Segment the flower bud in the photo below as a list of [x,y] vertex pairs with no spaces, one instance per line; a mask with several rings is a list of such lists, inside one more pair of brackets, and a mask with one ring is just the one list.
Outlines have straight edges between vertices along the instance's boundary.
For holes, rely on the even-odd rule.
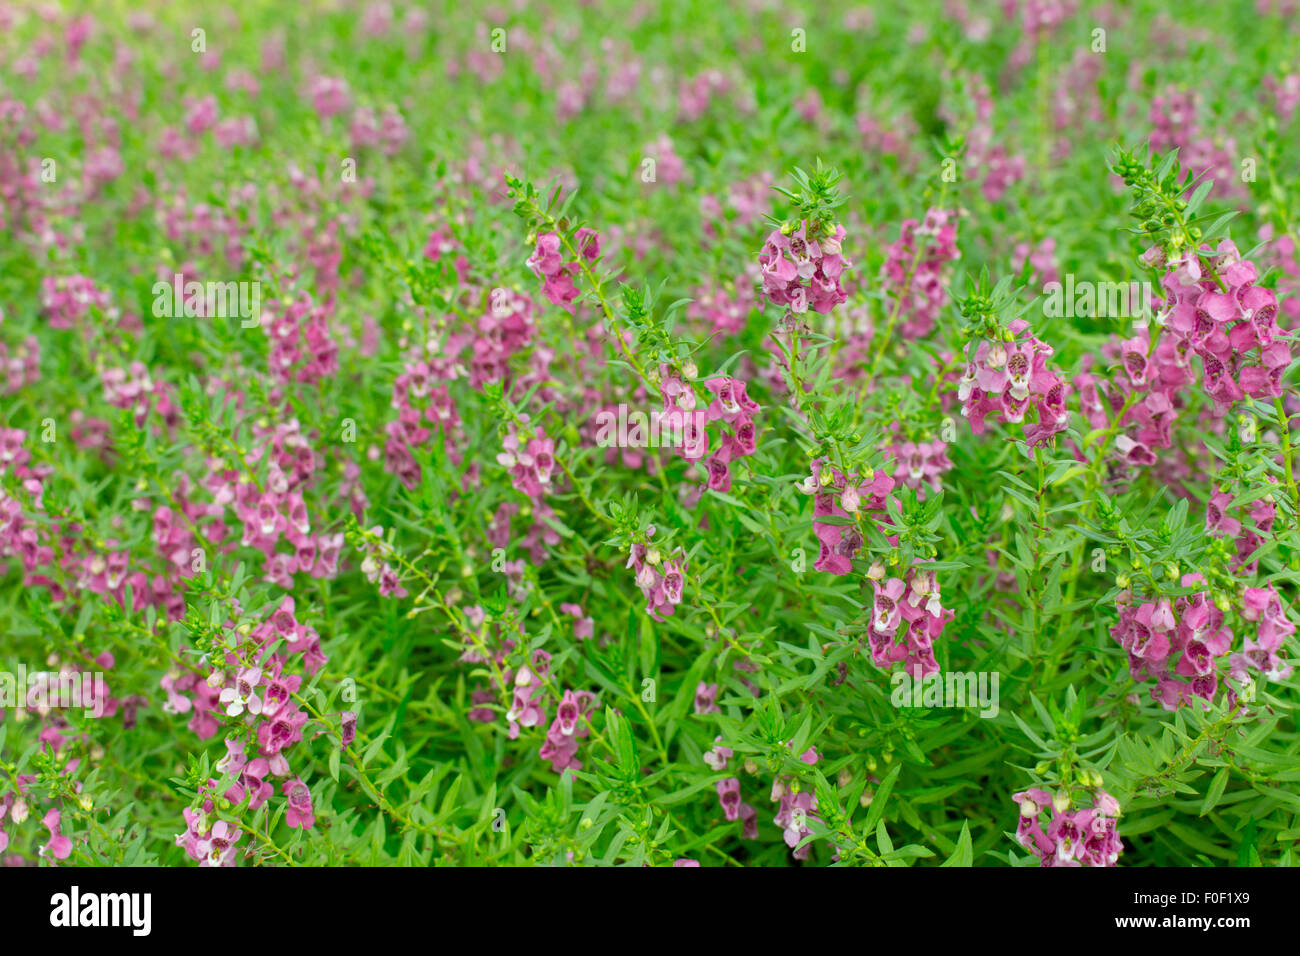
[[1118,802],[1114,797],[1103,790],[1099,789],[1095,795],[1094,800],[1094,805],[1096,810],[1106,816],[1113,817],[1119,816],[1121,812],[1121,808]]

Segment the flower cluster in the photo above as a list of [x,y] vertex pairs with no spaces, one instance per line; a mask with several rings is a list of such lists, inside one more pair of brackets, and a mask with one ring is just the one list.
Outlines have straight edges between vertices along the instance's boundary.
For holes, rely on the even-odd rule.
[[872,580],[874,593],[868,637],[874,665],[889,670],[897,662],[904,662],[904,670],[917,680],[939,671],[939,665],[935,657],[933,641],[941,635],[946,624],[954,618],[954,612],[942,606],[939,583],[935,574],[921,567],[910,569],[905,579],[894,577],[885,578],[884,564],[876,564],[867,575]]
[[918,499],[923,500],[926,490],[937,492],[942,491],[942,477],[954,467],[947,454],[948,443],[940,439],[917,441],[908,440],[885,446],[882,450],[894,464],[892,475],[895,485],[901,485],[918,491]]
[[41,288],[41,302],[52,329],[75,329],[94,311],[106,319],[115,319],[118,313],[113,307],[108,293],[97,286],[89,276],[79,275],[43,278]]
[[1034,336],[1027,322],[1017,319],[1008,324],[1006,336],[1001,340],[980,339],[971,356],[972,341],[966,348],[968,364],[960,382],[958,397],[963,402],[962,413],[970,422],[972,431],[981,435],[987,426],[985,419],[994,414],[1000,423],[1025,423],[1032,403],[1037,412],[1037,423],[1024,426],[1024,437],[1031,447],[1045,444],[1068,427],[1069,413],[1066,407],[1067,386],[1056,371],[1047,364],[1055,350]]
[[762,271],[764,295],[777,306],[788,306],[793,313],[802,314],[810,308],[825,315],[848,297],[840,284],[841,275],[849,265],[842,253],[841,243],[847,233],[844,227],[837,225],[827,234],[810,234],[809,222],[801,220],[797,227],[785,226],[770,233],[758,258]]
[[596,696],[590,692],[566,690],[557,707],[557,713],[548,730],[545,741],[538,752],[541,759],[551,762],[553,771],[560,772],[566,769],[580,770],[583,764],[576,757],[580,740],[590,735],[589,718],[595,707]]
[[708,437],[705,427],[711,419],[706,411],[698,409],[699,399],[694,388],[687,380],[695,377],[699,370],[689,360],[681,371],[666,363],[661,363],[651,378],[659,387],[662,408],[657,420],[660,428],[666,430],[673,440],[667,443],[675,446],[680,456],[689,461],[699,461],[707,453]]
[[508,376],[508,361],[512,355],[524,351],[532,341],[536,326],[535,306],[527,295],[509,289],[499,288],[491,291],[489,309],[478,321],[476,334],[471,345],[470,368],[470,385],[480,389],[487,382],[507,381]]
[[243,660],[232,651],[226,653],[205,678],[193,671],[166,674],[160,682],[168,700],[163,709],[170,713],[194,713],[190,728],[203,740],[215,736],[220,726],[214,714],[220,711],[231,717],[261,718],[254,730],[264,756],[271,757],[299,740],[308,716],[291,699],[301,684],[301,676],[283,673],[292,655],[299,654],[307,672],[314,675],[326,662],[319,635],[311,626],[298,623],[294,613],[294,598],[286,596],[269,618],[254,627],[243,626],[238,633],[241,642],[252,648],[253,659]]
[[731,462],[754,454],[757,449],[757,435],[753,417],[761,407],[746,394],[746,384],[742,381],[727,377],[714,377],[704,382],[705,386],[714,396],[707,409],[707,422],[722,421],[729,429],[723,434],[718,449],[704,462],[708,475],[708,488],[725,493],[731,490]]
[[579,293],[573,279],[578,274],[577,261],[565,261],[561,236],[556,232],[547,232],[537,235],[534,252],[525,262],[536,276],[543,280],[542,292],[550,302],[570,311]]
[[273,301],[268,303],[269,318],[261,323],[270,337],[271,349],[268,361],[269,369],[282,383],[297,382],[307,384],[317,383],[338,371],[338,346],[330,334],[329,325],[330,307],[316,303],[310,294],[302,293],[290,302],[282,303]]
[[1280,653],[1284,641],[1295,632],[1296,627],[1287,615],[1281,599],[1272,586],[1265,588],[1244,588],[1241,616],[1247,621],[1257,624],[1255,637],[1245,639],[1242,651],[1232,655],[1229,662],[1231,677],[1239,682],[1244,681],[1252,670],[1261,673],[1270,680],[1285,680],[1291,675],[1292,666],[1281,657]]
[[1032,248],[1028,242],[1018,242],[1012,252],[1011,262],[1012,270],[1017,273],[1022,273],[1028,265],[1030,283],[1045,285],[1059,281],[1059,269],[1056,257],[1056,239],[1050,236],[1045,238]]
[[672,139],[666,135],[662,135],[644,147],[644,156],[653,158],[655,164],[653,178],[646,177],[643,165],[642,180],[649,183],[662,183],[668,186],[673,186],[683,181],[686,177],[685,164],[675,151]]
[[1257,398],[1281,397],[1282,376],[1292,357],[1286,337],[1277,326],[1278,302],[1273,291],[1256,284],[1259,277],[1253,262],[1243,260],[1231,240],[1223,240],[1214,252],[1203,246],[1199,252],[1189,251],[1166,264],[1169,270],[1161,282],[1167,297],[1164,304],[1167,326],[1187,337],[1192,349],[1201,357],[1204,371],[1203,386],[1219,408],[1228,408],[1248,395]]
[[[861,531],[847,520],[863,511],[883,512],[894,485],[893,479],[881,470],[864,477],[855,474],[847,476],[820,458],[811,462],[811,475],[798,484],[800,492],[814,496],[814,530],[819,542],[819,555],[814,564],[815,569],[837,575],[848,574],[852,568],[852,562],[865,543]],[[819,522],[822,517],[845,519],[845,523]]]
[[738,335],[744,330],[751,312],[756,305],[754,285],[746,282],[737,282],[733,287],[712,282],[696,290],[688,312],[692,317],[706,320],[716,335]]
[[[781,775],[774,780],[770,799],[779,805],[773,822],[782,829],[785,845],[794,850],[793,857],[799,860],[809,860],[811,846],[799,844],[812,833],[808,821],[820,819],[815,815],[819,805],[815,793],[799,788],[793,778],[787,775]],[[797,759],[811,767],[821,759],[815,748],[810,748]]]
[[[28,336],[19,344],[12,347],[0,341],[0,393],[15,393],[27,386],[33,385],[40,381],[41,375],[40,367],[41,353],[39,341],[35,336]],[[4,318],[0,312],[0,321]]]
[[323,119],[342,114],[350,107],[352,101],[348,82],[341,78],[322,75],[316,75],[310,81],[307,92],[318,115]]
[[[35,775],[20,774],[12,778],[16,790],[0,794],[0,854],[9,846],[10,837],[5,828],[6,816],[13,825],[21,825],[33,815],[32,803],[35,799],[31,786],[37,779]],[[73,839],[62,832],[62,809],[51,806],[41,818],[41,824],[48,832],[48,839],[39,847],[38,854],[39,859],[61,861],[69,859],[74,848]],[[77,757],[68,762],[68,773],[73,772],[80,761]],[[16,857],[3,861],[11,865],[21,859]],[[74,788],[79,791],[82,785],[78,782]],[[83,803],[81,808],[86,809],[87,805]]]
[[1193,90],[1171,86],[1152,98],[1148,118],[1151,125],[1150,145],[1157,153],[1178,149],[1181,164],[1191,170],[1194,181],[1213,180],[1217,191],[1225,196],[1240,197],[1248,193],[1239,180],[1237,162],[1238,150],[1235,137],[1207,129],[1199,117],[1201,96]]
[[[234,866],[234,846],[243,831],[237,823],[212,819],[217,795],[236,806],[247,800],[249,810],[256,810],[275,794],[277,779],[285,799],[288,826],[309,829],[315,826],[310,789],[292,772],[285,752],[301,740],[309,717],[296,698],[302,684],[302,675],[287,672],[293,655],[299,655],[306,672],[314,675],[326,662],[316,630],[297,621],[293,597],[285,597],[278,608],[256,626],[240,626],[234,647],[214,652],[213,670],[200,685],[179,681],[171,674],[161,682],[168,697],[167,712],[184,713],[194,708],[197,724],[191,723],[200,737],[214,737],[219,726],[214,714],[221,711],[237,731],[226,739],[227,754],[215,767],[220,773],[236,778],[230,788],[218,795],[218,780],[209,780],[200,793],[200,807],[185,809],[186,831],[176,837],[176,843],[201,865]],[[192,700],[181,691],[200,686],[207,690]],[[256,747],[256,756],[249,758],[248,747]]]
[[[550,302],[572,312],[574,303],[579,294],[573,280],[580,273],[578,260],[565,261],[565,249],[561,234],[553,231],[539,234],[536,238],[534,253],[525,262],[536,276],[543,280],[542,292]],[[596,232],[585,227],[578,230],[576,237],[578,254],[589,262],[594,262],[600,257],[600,238]]]
[[900,230],[900,238],[888,247],[886,260],[881,270],[882,286],[886,294],[885,311],[896,316],[902,338],[913,339],[927,336],[934,330],[940,311],[947,300],[945,266],[961,257],[956,245],[956,215],[950,211],[932,208],[928,210],[922,224],[913,219],[904,220]]
[[522,431],[515,422],[509,423],[503,442],[504,450],[497,455],[497,462],[507,469],[515,489],[539,504],[551,489],[552,474],[556,466],[553,440],[547,437],[543,427],[530,428],[528,416],[521,416]]
[[106,368],[100,373],[105,401],[111,406],[132,411],[137,426],[143,426],[151,411],[156,410],[165,423],[174,424],[178,417],[178,409],[173,399],[172,389],[165,383],[153,382],[145,365],[140,362],[134,362],[127,368]]
[[[216,510],[209,508],[209,514],[216,519],[212,533],[215,540],[221,540],[227,532],[220,520],[227,503],[243,526],[239,545],[258,549],[266,558],[265,579],[291,590],[296,572],[327,580],[338,574],[338,558],[344,543],[343,533],[313,532],[306,498],[313,475],[321,460],[311,448],[295,420],[260,431],[261,444],[244,458],[249,467],[256,467],[266,456],[269,461],[265,486],[235,468],[214,468],[203,483],[213,496]],[[282,552],[275,550],[282,541],[287,542],[293,551]]]
[[675,608],[682,601],[687,565],[685,553],[678,547],[667,559],[651,541],[656,529],[652,526],[646,530],[646,543],[632,543],[626,567],[634,569],[636,583],[641,590],[646,602],[646,611],[654,620],[661,621],[675,613]]
[[[1027,163],[1023,155],[1010,153],[1004,139],[996,136],[992,120],[995,104],[988,82],[981,76],[968,74],[962,70],[961,85],[966,94],[958,104],[940,104],[940,115],[949,122],[967,128],[964,166],[976,171],[971,178],[980,180],[980,192],[988,202],[995,203],[1002,199],[1010,186],[1024,178]],[[1016,55],[1023,55],[1019,46],[1011,59],[1014,64]]]
[[[1112,635],[1128,653],[1131,677],[1137,682],[1156,681],[1150,696],[1168,711],[1176,710],[1194,697],[1210,702],[1218,690],[1216,659],[1226,656],[1231,648],[1234,633],[1224,625],[1224,613],[1205,591],[1179,597],[1172,602],[1168,598],[1136,604],[1130,590],[1125,590],[1116,598],[1120,621],[1111,629]],[[1185,574],[1181,586],[1190,587],[1202,580],[1198,574]]]
[[523,727],[537,726],[545,721],[544,699],[545,689],[542,680],[549,672],[551,655],[543,649],[536,649],[526,663],[516,670],[508,665],[509,656],[522,638],[522,627],[516,624],[505,637],[501,621],[489,622],[482,606],[474,605],[466,608],[465,616],[468,627],[461,632],[466,647],[457,660],[467,664],[492,663],[488,686],[471,691],[472,706],[467,715],[469,720],[482,723],[494,723],[497,715],[490,705],[495,698],[493,689],[510,697],[511,703],[506,712],[509,739],[517,739]]
[[237,849],[235,845],[243,836],[243,829],[223,819],[212,820],[216,809],[216,801],[213,794],[218,781],[211,780],[203,793],[204,799],[198,809],[184,808],[182,812],[186,827],[184,832],[176,836],[176,845],[184,849],[188,856],[202,867],[234,867],[237,860]]
[[[33,516],[24,513],[23,504],[0,487],[0,558],[18,557],[24,572],[24,582],[29,585],[38,570],[54,560],[55,552],[49,544],[43,543],[40,525]],[[0,427],[0,476],[11,474],[32,499],[35,511],[40,509],[46,470],[30,466],[31,452],[24,447],[28,434],[21,429]]]
[[542,649],[533,653],[532,666],[525,665],[515,672],[514,687],[512,693],[510,710],[506,710],[507,735],[512,740],[519,736],[521,727],[537,727],[546,722],[546,685],[542,680],[550,670],[551,656]]
[[381,148],[386,155],[391,156],[396,155],[409,138],[409,131],[404,117],[397,108],[390,104],[383,109],[382,116],[377,117],[374,109],[366,106],[358,107],[353,113],[350,128],[350,134],[354,147],[359,149],[370,148]]
[[[1012,795],[1020,810],[1016,833],[1017,841],[1039,859],[1041,866],[1100,867],[1114,866],[1124,847],[1118,833],[1117,820],[1120,813],[1119,803],[1104,790],[1095,788],[1092,807],[1071,809],[1072,801],[1065,791],[1056,796],[1038,787]],[[1042,815],[1049,812],[1051,816],[1045,832],[1042,825]]]
[[[1233,573],[1254,574],[1259,564],[1251,558],[1263,544],[1266,536],[1271,534],[1276,516],[1276,504],[1271,494],[1250,502],[1248,510],[1243,506],[1239,509],[1232,509],[1233,496],[1227,491],[1221,490],[1212,494],[1207,504],[1205,526],[1211,536],[1235,539],[1236,554],[1229,567]],[[1250,521],[1249,526],[1234,515],[1243,511]]]
[[442,356],[413,356],[403,366],[403,371],[393,382],[391,407],[397,411],[397,418],[387,423],[385,429],[384,461],[387,468],[408,490],[418,487],[423,471],[415,459],[413,451],[431,440],[434,432],[424,424],[428,422],[442,431],[444,448],[452,462],[460,461],[460,453],[454,441],[461,425],[458,409],[449,389],[450,383],[460,376],[461,371],[455,361]]
[[397,569],[389,561],[395,557],[393,548],[385,540],[383,527],[378,525],[372,527],[363,538],[361,549],[363,556],[360,569],[369,582],[378,585],[380,596],[398,599],[408,596],[408,592],[402,583]]
[[1188,338],[1176,329],[1166,328],[1154,343],[1145,327],[1134,336],[1103,347],[1103,355],[1113,360],[1121,371],[1111,382],[1092,375],[1090,362],[1086,362],[1073,383],[1079,394],[1081,412],[1092,428],[1110,428],[1114,417],[1119,430],[1113,442],[1114,452],[1127,469],[1157,465],[1156,450],[1173,447],[1173,423],[1183,400],[1179,395],[1195,378]]
[[[560,772],[570,768],[578,771],[583,765],[577,758],[579,742],[590,735],[590,718],[597,704],[597,696],[591,692],[566,690],[557,704],[557,710],[538,752],[540,758],[551,763],[553,771]],[[551,653],[539,648],[533,651],[527,661],[514,670],[508,667],[502,673],[503,678],[512,684],[510,707],[506,713],[509,739],[517,739],[524,728],[539,727],[547,721],[547,681],[551,666]],[[471,720],[488,723],[496,719],[493,710],[483,706],[493,697],[489,691],[477,691],[473,698],[479,706],[469,714]],[[504,641],[495,657],[498,667],[518,644],[514,639]],[[485,661],[481,652],[470,651],[462,656],[462,660],[473,662]],[[470,623],[480,627],[483,622],[482,610],[474,608]]]

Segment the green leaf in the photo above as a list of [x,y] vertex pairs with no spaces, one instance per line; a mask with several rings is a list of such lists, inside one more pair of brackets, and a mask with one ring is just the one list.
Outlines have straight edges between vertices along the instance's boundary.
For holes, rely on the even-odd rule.
[[941,866],[945,867],[971,867],[973,862],[973,851],[969,828],[969,821],[963,821],[962,830],[955,849],[949,857]]
[[1230,768],[1225,766],[1215,775],[1211,782],[1200,810],[1200,816],[1205,816],[1216,806],[1224,793],[1230,774]]
[[873,797],[864,826],[864,832],[869,833],[873,831],[883,815],[886,803],[892,790],[894,784],[902,768],[902,764],[895,764],[878,787]]

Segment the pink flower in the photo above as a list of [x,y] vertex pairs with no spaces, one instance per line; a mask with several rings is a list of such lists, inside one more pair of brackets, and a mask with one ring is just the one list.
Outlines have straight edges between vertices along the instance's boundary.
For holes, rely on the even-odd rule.
[[59,860],[66,860],[72,852],[72,842],[70,838],[60,834],[61,811],[52,808],[45,814],[42,823],[49,830],[50,839],[40,850],[40,856],[51,856]]
[[282,783],[281,792],[287,797],[285,821],[290,828],[312,829],[315,824],[312,797],[309,789],[301,779],[297,777]]
[[722,713],[716,701],[719,691],[719,684],[708,684],[702,681],[697,686],[694,697],[694,713],[702,714]]
[[[543,278],[543,293],[549,301],[571,312],[579,293],[573,281],[578,273],[578,263],[574,261],[565,261],[563,245],[560,235],[554,231],[537,235],[534,252],[525,262],[538,278]],[[594,231],[583,229],[577,234],[580,251],[584,258],[593,259],[599,254],[599,237]]]
[[551,762],[553,771],[560,772],[569,768],[580,770],[583,764],[577,759],[579,742],[591,734],[587,723],[596,704],[595,695],[585,691],[574,692],[567,689],[559,706],[559,710],[547,733],[545,741],[538,752],[541,759]]
[[741,798],[739,779],[735,777],[720,781],[716,784],[716,789],[724,814],[725,819],[729,821],[735,821],[740,818]]

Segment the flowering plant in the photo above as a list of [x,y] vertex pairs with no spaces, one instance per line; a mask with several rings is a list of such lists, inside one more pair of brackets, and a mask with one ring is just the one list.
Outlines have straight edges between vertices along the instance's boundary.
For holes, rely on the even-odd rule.
[[1141,2],[1086,11],[1065,0],[1006,0],[997,16],[963,0],[912,4],[897,16],[831,3],[806,16],[759,2],[741,19],[709,7],[683,32],[670,6],[601,2],[431,16],[421,4],[360,1],[314,9],[256,4],[200,25],[186,2],[76,15],[45,4],[0,7],[0,864],[25,865],[1292,865],[1300,818],[1295,620],[1300,551],[1293,346],[1300,310],[1294,3],[1262,0],[1242,16]]

